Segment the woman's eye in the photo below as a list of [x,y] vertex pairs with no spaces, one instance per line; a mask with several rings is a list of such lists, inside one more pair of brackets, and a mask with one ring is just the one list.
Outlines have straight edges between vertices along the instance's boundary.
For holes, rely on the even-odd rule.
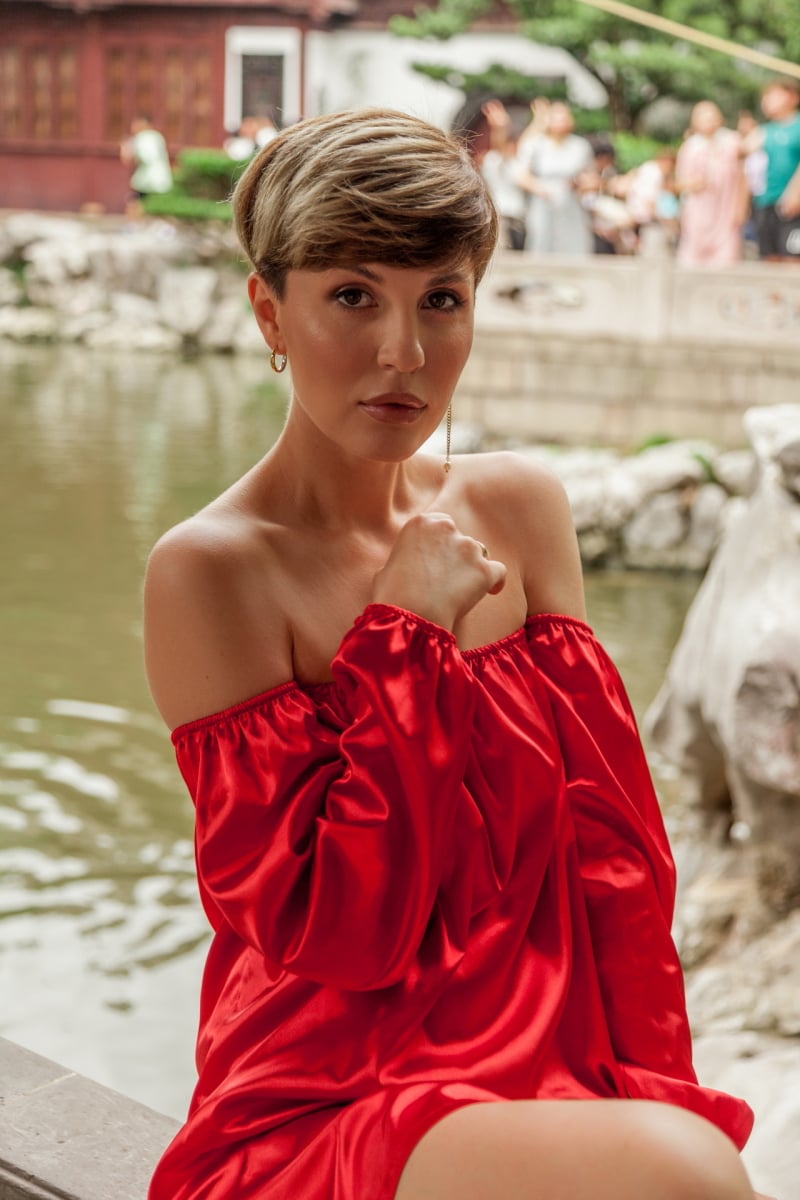
[[426,298],[426,306],[439,311],[449,311],[454,309],[459,306],[462,302],[461,298],[455,293],[448,291],[437,291],[429,294]]
[[336,299],[345,306],[353,308],[363,307],[370,303],[370,298],[368,293],[361,288],[351,287],[345,287],[336,292]]

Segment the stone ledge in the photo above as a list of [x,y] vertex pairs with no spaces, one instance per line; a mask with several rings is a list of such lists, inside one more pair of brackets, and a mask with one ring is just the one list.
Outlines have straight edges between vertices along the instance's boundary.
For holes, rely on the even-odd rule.
[[152,1171],[165,1146],[177,1130],[179,1123],[121,1094],[66,1069],[7,1040],[0,1038],[0,1200],[144,1200]]

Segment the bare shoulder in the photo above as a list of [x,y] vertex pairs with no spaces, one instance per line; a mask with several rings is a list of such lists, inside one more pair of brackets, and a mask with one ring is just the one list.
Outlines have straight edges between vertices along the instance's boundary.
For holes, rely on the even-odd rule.
[[560,613],[585,620],[585,608],[582,573],[576,533],[568,498],[561,482],[552,470],[537,460],[511,450],[460,457],[457,463],[465,465],[465,484],[471,504],[482,512],[502,533],[503,542],[511,546],[524,583],[529,613]]
[[277,609],[270,611],[267,556],[253,523],[234,512],[217,511],[207,509],[163,534],[149,556],[144,585],[144,635],[146,671],[153,699],[170,729],[201,716],[221,710],[291,678],[291,657],[286,620]]

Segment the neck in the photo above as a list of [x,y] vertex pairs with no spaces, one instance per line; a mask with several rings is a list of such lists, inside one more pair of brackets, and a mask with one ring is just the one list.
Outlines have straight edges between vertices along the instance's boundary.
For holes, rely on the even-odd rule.
[[263,463],[271,510],[286,514],[287,523],[299,522],[334,533],[357,532],[395,535],[400,525],[421,506],[420,497],[422,486],[409,462],[377,462],[346,454],[324,434],[295,406],[291,411],[283,432]]

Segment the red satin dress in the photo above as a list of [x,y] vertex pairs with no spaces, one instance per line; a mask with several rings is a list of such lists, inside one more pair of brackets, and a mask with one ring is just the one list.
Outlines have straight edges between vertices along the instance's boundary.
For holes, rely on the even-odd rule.
[[173,733],[178,762],[196,807],[196,859],[201,899],[215,933],[203,980],[197,1059],[199,1078],[187,1119],[155,1170],[149,1200],[392,1200],[404,1163],[425,1131],[451,1111],[470,1102],[534,1098],[636,1097],[672,1103],[704,1115],[742,1146],[753,1118],[744,1101],[698,1086],[693,1068],[680,965],[670,935],[675,870],[632,713],[616,670],[586,624],[560,616],[532,616],[520,630],[488,646],[461,652],[449,632],[399,608],[370,604],[346,634],[332,666],[333,682],[309,687],[289,682],[221,713],[183,725]]

